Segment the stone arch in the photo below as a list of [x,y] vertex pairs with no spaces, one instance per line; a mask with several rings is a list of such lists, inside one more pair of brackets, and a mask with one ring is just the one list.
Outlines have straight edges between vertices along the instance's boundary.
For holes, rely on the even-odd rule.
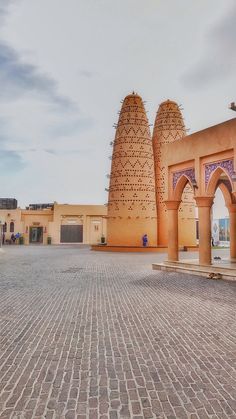
[[184,189],[188,183],[190,185],[194,193],[194,190],[192,182],[190,178],[184,174],[178,179],[178,180],[174,190],[174,200],[179,201],[181,201],[181,199]]
[[10,223],[10,232],[13,233],[14,233],[14,223],[12,220]]
[[218,185],[217,183],[216,190],[219,187],[223,195],[225,202],[226,206],[231,205],[229,204],[235,203],[235,199],[234,199],[232,194],[231,193],[231,192],[226,184],[222,182],[221,181]]
[[[232,191],[233,187],[231,179],[229,175],[223,168],[219,167],[215,169],[215,170],[211,175],[208,183],[206,191],[208,196],[214,196],[217,189],[219,187],[223,195],[226,205],[232,204],[234,200],[232,195]],[[223,182],[220,178],[223,174],[226,178]]]

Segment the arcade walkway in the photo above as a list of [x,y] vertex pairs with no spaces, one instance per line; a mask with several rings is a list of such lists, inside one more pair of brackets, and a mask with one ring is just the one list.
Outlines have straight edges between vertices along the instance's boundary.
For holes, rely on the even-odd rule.
[[236,323],[235,319],[236,283],[210,280],[201,277],[156,271],[152,271],[151,264],[164,258],[159,254],[119,254],[91,252],[87,247],[43,247],[5,246],[5,254],[0,254],[0,418],[36,419],[69,419],[162,418],[175,419],[236,418]]

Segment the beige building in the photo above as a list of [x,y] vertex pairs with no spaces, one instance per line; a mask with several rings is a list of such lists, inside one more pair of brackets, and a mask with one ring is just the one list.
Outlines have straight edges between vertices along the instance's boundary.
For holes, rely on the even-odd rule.
[[178,223],[179,225],[178,213],[184,191],[187,184],[191,185],[194,192],[194,199],[198,208],[199,230],[199,265],[211,265],[212,261],[211,233],[212,207],[216,191],[219,187],[222,193],[229,213],[230,237],[230,255],[233,263],[236,259],[236,155],[236,118],[233,119],[192,134],[183,138],[173,143],[165,145],[163,152],[163,156],[165,160],[168,173],[168,188],[166,188],[165,199],[168,215],[168,261],[178,261],[179,255],[179,238]]
[[106,223],[107,207],[104,205],[68,205],[54,204],[53,219],[49,224],[49,234],[52,239],[52,244],[67,243],[73,243],[78,242],[86,244],[96,244],[101,242],[101,238],[104,234],[106,238]]
[[5,240],[9,240],[12,234],[16,234],[18,232],[23,233],[24,229],[21,217],[21,211],[20,207],[15,209],[1,209],[0,212],[0,219],[1,223],[3,226],[3,231],[5,236]]
[[49,230],[49,226],[53,220],[53,209],[30,210],[32,209],[26,210],[21,210],[21,216],[23,227],[22,233],[24,238],[24,244],[33,244],[37,243],[42,244],[47,244],[48,238],[50,235]]
[[14,209],[0,209],[0,218],[4,227],[5,239],[6,244],[10,239],[12,234],[20,233],[24,240],[24,244],[48,244],[49,241],[53,244],[74,243],[93,244],[97,244],[101,242],[101,237],[106,235],[106,223],[107,207],[104,205],[79,205],[59,204],[55,203],[50,206],[44,208],[44,205],[32,205],[25,209],[18,208]]

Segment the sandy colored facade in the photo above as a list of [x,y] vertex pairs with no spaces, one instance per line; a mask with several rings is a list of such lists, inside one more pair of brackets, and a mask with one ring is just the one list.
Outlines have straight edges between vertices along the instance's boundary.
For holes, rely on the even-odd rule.
[[[165,201],[165,195],[167,190],[168,180],[168,170],[163,152],[164,147],[168,144],[175,143],[186,136],[186,131],[182,115],[181,110],[177,103],[168,99],[166,102],[161,103],[158,109],[155,121],[153,133],[153,143],[155,170],[156,202],[158,218],[157,219],[158,244],[162,246],[168,246],[168,216]],[[187,184],[182,195],[182,201],[180,205],[178,214],[179,236],[179,246],[192,246],[196,245],[196,233],[195,210],[195,202],[193,198],[193,191],[190,185]]]
[[82,236],[81,242],[85,244],[97,244],[101,242],[101,237],[107,234],[106,228],[106,224],[107,208],[105,205],[69,205],[55,204],[53,214],[53,219],[49,226],[49,232],[52,239],[52,243],[57,244],[63,242],[61,233],[63,227],[71,227],[75,226],[80,227],[80,231]]
[[21,217],[21,211],[20,207],[15,209],[8,209],[0,210],[0,218],[1,222],[4,226],[4,230],[5,240],[10,240],[11,235],[20,232],[20,233],[24,231],[24,226]]
[[47,244],[47,238],[49,234],[49,225],[51,221],[52,223],[53,217],[53,211],[50,209],[45,209],[43,210],[22,210],[21,217],[24,228],[23,232],[24,242],[27,245],[34,242],[34,237],[32,237],[34,233],[39,231],[40,233],[39,241],[37,241],[37,237],[35,237],[35,243]]
[[71,243],[96,244],[101,243],[101,237],[106,235],[106,223],[107,207],[104,205],[65,205],[55,203],[53,208],[49,208],[37,210],[28,209],[0,210],[0,217],[2,224],[6,224],[5,240],[8,241],[13,233],[16,234],[18,231],[24,238],[24,244],[48,244],[48,238],[50,238],[52,244]]
[[214,201],[215,192],[218,187],[221,189],[229,212],[230,232],[230,253],[232,261],[236,259],[236,175],[235,171],[236,165],[236,120],[235,118],[185,137],[174,144],[169,144],[164,147],[163,152],[163,157],[166,162],[168,173],[168,186],[164,197],[168,214],[168,257],[169,261],[178,261],[178,211],[184,189],[187,184],[191,185],[194,192],[194,199],[198,208],[199,228],[199,263],[202,265],[211,265],[211,208]]
[[123,245],[128,246],[142,246],[142,236],[147,233],[150,246],[155,246],[157,242],[157,221],[155,195],[154,162],[150,130],[143,102],[140,96],[134,93],[124,99],[121,109],[114,142],[110,180],[108,203],[108,227],[107,242],[109,246]]
[[100,244],[102,235],[107,239],[108,247],[127,249],[134,247],[142,247],[142,236],[146,233],[149,239],[148,247],[168,246],[168,261],[178,261],[179,246],[196,246],[196,227],[195,208],[198,208],[199,236],[199,263],[203,265],[211,265],[211,210],[216,189],[221,188],[229,213],[230,235],[230,258],[236,261],[236,118],[187,136],[178,104],[172,101],[167,101],[160,105],[157,115],[152,140],[143,101],[137,94],[133,93],[125,98],[122,105],[113,146],[108,202],[108,207],[103,205],[63,205],[55,203],[52,208],[34,210],[30,209],[0,210],[0,218],[6,229],[5,237],[8,241],[14,227],[14,233],[19,232],[23,235],[25,244],[36,243],[47,244],[50,237],[52,244],[71,243]]
[[[108,201],[107,243],[109,247],[116,246],[142,246],[142,236],[146,233],[148,237],[148,246],[157,246],[168,247],[168,215],[165,203],[165,197],[168,192],[168,169],[164,152],[164,147],[171,143],[175,144],[186,135],[185,127],[179,106],[174,102],[169,100],[162,103],[159,107],[157,114],[152,139],[142,98],[134,93],[125,98],[122,105],[116,131],[113,150]],[[179,227],[179,246],[196,246],[196,233],[195,202],[193,198],[193,191],[191,185],[186,185],[182,198],[182,203],[178,209]]]

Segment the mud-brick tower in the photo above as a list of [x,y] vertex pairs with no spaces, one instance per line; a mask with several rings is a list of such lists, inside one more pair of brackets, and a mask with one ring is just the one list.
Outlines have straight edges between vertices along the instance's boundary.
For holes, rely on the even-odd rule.
[[[165,163],[163,149],[165,145],[175,141],[177,141],[186,136],[186,130],[180,108],[176,102],[168,100],[160,104],[157,113],[153,133],[153,144],[155,167],[156,199],[158,222],[158,245],[167,246],[168,240],[167,211],[164,202],[168,195],[168,180],[167,175],[168,171]],[[182,196],[182,203],[179,209],[179,245],[196,245],[195,215],[193,193],[191,187],[187,185]]]
[[113,149],[108,202],[107,240],[107,244],[111,246],[142,246],[142,236],[146,233],[148,236],[148,246],[156,246],[157,242],[157,229],[156,208],[155,187],[154,164],[153,150],[149,126],[143,102],[139,95],[134,93],[127,96],[123,102],[117,126]]

